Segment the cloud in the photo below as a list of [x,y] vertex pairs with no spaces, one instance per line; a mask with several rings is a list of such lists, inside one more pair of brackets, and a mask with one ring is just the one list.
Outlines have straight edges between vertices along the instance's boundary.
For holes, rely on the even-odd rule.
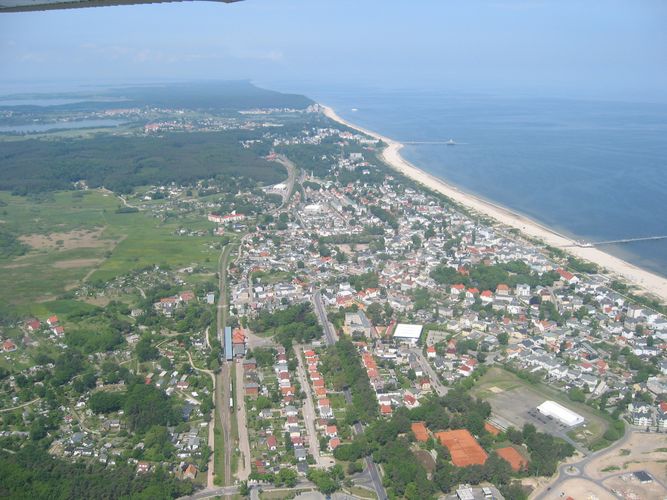
[[280,50],[252,50],[243,49],[232,51],[231,55],[236,58],[240,59],[259,60],[267,60],[275,62],[279,62],[284,60],[284,53]]

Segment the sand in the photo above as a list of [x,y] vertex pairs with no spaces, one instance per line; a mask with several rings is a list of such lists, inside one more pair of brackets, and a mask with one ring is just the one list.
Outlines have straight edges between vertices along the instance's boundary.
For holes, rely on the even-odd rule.
[[64,260],[53,263],[53,267],[63,269],[69,269],[94,266],[102,262],[104,259],[89,258],[91,259],[80,259]]
[[117,241],[101,239],[101,236],[105,228],[97,228],[93,230],[75,230],[67,232],[56,232],[48,234],[32,234],[20,236],[19,240],[36,250],[45,250],[50,251],[55,250],[62,251],[83,248],[95,248],[114,247]]
[[644,292],[655,296],[663,302],[667,302],[667,279],[636,266],[596,248],[588,248],[576,246],[576,242],[539,223],[479,197],[465,192],[418,168],[403,158],[400,154],[403,144],[375,132],[357,126],[339,117],[332,108],[323,106],[324,114],[333,120],[384,142],[387,146],[382,153],[383,160],[392,167],[408,177],[474,211],[494,219],[500,223],[517,229],[527,236],[538,239],[551,246],[559,248],[578,258],[594,263],[603,268],[610,274],[636,285]]

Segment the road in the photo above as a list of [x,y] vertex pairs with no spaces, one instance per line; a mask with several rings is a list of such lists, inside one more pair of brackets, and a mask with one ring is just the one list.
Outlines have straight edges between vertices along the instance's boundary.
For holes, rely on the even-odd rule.
[[[224,453],[224,480],[226,486],[232,484],[231,460],[234,449],[232,440],[231,423],[231,415],[229,403],[231,395],[230,387],[231,381],[230,364],[223,360],[220,371],[215,378],[215,407],[218,418],[218,422],[223,434],[224,450],[214,450],[214,454]],[[217,333],[220,343],[224,346],[223,332],[227,322],[228,309],[227,272],[229,256],[233,247],[229,243],[222,251],[219,258],[219,297],[217,307]]]
[[228,300],[227,297],[227,272],[229,256],[232,248],[231,243],[225,246],[220,255],[218,263],[219,283],[219,295],[217,307],[217,331],[218,339],[223,347],[224,345],[223,334],[227,319]]
[[298,360],[297,373],[302,390],[306,393],[306,397],[303,409],[304,419],[308,436],[309,448],[310,454],[314,457],[317,467],[322,468],[327,468],[336,464],[332,459],[321,457],[319,444],[315,427],[316,415],[313,402],[313,398],[311,388],[307,378],[302,355],[302,346],[294,345],[294,351]]
[[[211,453],[208,465],[207,476],[207,487],[210,488],[214,487],[214,470],[215,448],[214,429],[216,412],[213,410],[209,424],[208,446],[211,450]],[[208,374],[212,380],[214,391],[216,382],[215,375],[212,371],[205,369],[198,368],[194,363],[190,352],[188,351],[187,353],[190,365],[195,370],[199,372]],[[208,327],[207,332],[208,334]]]
[[[305,479],[299,479],[294,488],[276,487],[266,484],[256,485],[251,487],[250,498],[255,500],[259,499],[259,490],[270,492],[285,492],[285,497],[289,497],[295,490],[302,489],[316,489],[315,484]],[[197,492],[189,496],[180,497],[179,500],[201,500],[224,496],[233,496],[239,492],[239,486],[227,486],[223,487],[207,488]]]
[[613,474],[603,479],[593,479],[589,477],[585,470],[588,465],[594,460],[605,454],[611,453],[625,445],[632,436],[633,430],[627,426],[623,437],[611,446],[590,454],[577,462],[562,464],[558,470],[558,475],[554,482],[544,485],[542,492],[535,496],[533,500],[542,500],[555,493],[560,491],[560,486],[569,479],[578,478],[584,479],[592,482],[609,492],[610,498],[615,498],[615,495],[607,488],[602,483],[614,475]]
[[332,324],[328,320],[325,307],[321,296],[321,292],[318,291],[313,294],[314,311],[320,323],[323,327],[327,344],[332,345],[339,341]]
[[225,361],[216,377],[216,400],[215,405],[219,419],[217,423],[222,431],[224,443],[224,450],[215,450],[216,453],[223,453],[224,457],[224,485],[232,485],[231,458],[234,450],[233,446],[231,428],[231,414],[229,405],[230,391],[230,364]]
[[438,396],[442,396],[446,395],[449,389],[442,384],[437,374],[431,365],[428,361],[423,355],[422,351],[418,348],[414,348],[409,350],[409,351],[417,356],[417,359],[423,370],[427,371],[432,386],[435,390]]
[[239,447],[241,454],[241,459],[237,476],[240,481],[247,480],[251,472],[251,456],[248,432],[246,422],[246,413],[244,393],[244,374],[242,362],[238,361],[235,363],[236,373],[236,397],[237,425],[239,440]]
[[[319,322],[323,327],[327,344],[331,345],[335,344],[338,338],[334,330],[333,326],[328,320],[325,307],[322,300],[321,294],[318,290],[313,296],[314,310]],[[382,484],[382,480],[377,466],[370,456],[365,457],[366,469],[371,477],[378,500],[385,500],[388,498],[385,490]],[[358,435],[363,434],[363,427],[360,422],[356,422],[353,427],[354,433]],[[352,398],[349,388],[344,388],[344,396],[347,404],[352,404]]]
[[287,188],[283,197],[283,201],[281,205],[278,209],[279,210],[285,206],[289,201],[291,197],[293,192],[296,179],[296,175],[298,170],[294,163],[286,157],[282,155],[278,155],[276,161],[283,165],[286,169],[288,173],[288,178],[285,182]]
[[41,398],[37,398],[30,401],[14,407],[0,409],[0,413],[13,411],[30,405],[41,400]]

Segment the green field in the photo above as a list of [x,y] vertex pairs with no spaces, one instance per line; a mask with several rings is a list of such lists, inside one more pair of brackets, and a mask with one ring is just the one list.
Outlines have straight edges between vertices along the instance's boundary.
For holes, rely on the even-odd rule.
[[219,419],[217,415],[217,409],[214,428],[214,480],[216,485],[225,485],[224,456],[224,441],[223,434]]
[[47,308],[39,303],[54,299],[86,280],[102,283],[133,270],[155,265],[177,268],[196,264],[206,272],[215,273],[219,238],[178,236],[174,233],[181,227],[203,228],[208,224],[195,215],[163,222],[149,213],[117,213],[120,202],[113,194],[97,191],[84,192],[61,192],[39,198],[20,197],[0,192],[0,220],[4,228],[23,237],[30,248],[25,255],[0,261],[0,281],[11,284],[0,289],[0,302],[18,314],[43,314]]

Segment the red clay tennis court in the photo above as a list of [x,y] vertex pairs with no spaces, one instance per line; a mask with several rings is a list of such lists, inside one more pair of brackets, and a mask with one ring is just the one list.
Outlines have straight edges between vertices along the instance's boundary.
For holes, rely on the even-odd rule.
[[411,429],[414,434],[417,441],[424,442],[428,441],[429,436],[426,428],[424,422],[415,422],[411,424]]
[[497,454],[502,458],[507,461],[515,472],[524,469],[528,464],[527,460],[515,449],[512,447],[507,447],[503,448],[496,449]]
[[452,458],[452,462],[458,467],[465,467],[471,465],[483,465],[488,456],[484,450],[477,442],[468,430],[462,429],[439,432],[436,435],[442,445],[448,448]]
[[496,427],[492,424],[488,422],[487,421],[484,425],[485,430],[494,436],[498,436],[501,432],[501,430]]

